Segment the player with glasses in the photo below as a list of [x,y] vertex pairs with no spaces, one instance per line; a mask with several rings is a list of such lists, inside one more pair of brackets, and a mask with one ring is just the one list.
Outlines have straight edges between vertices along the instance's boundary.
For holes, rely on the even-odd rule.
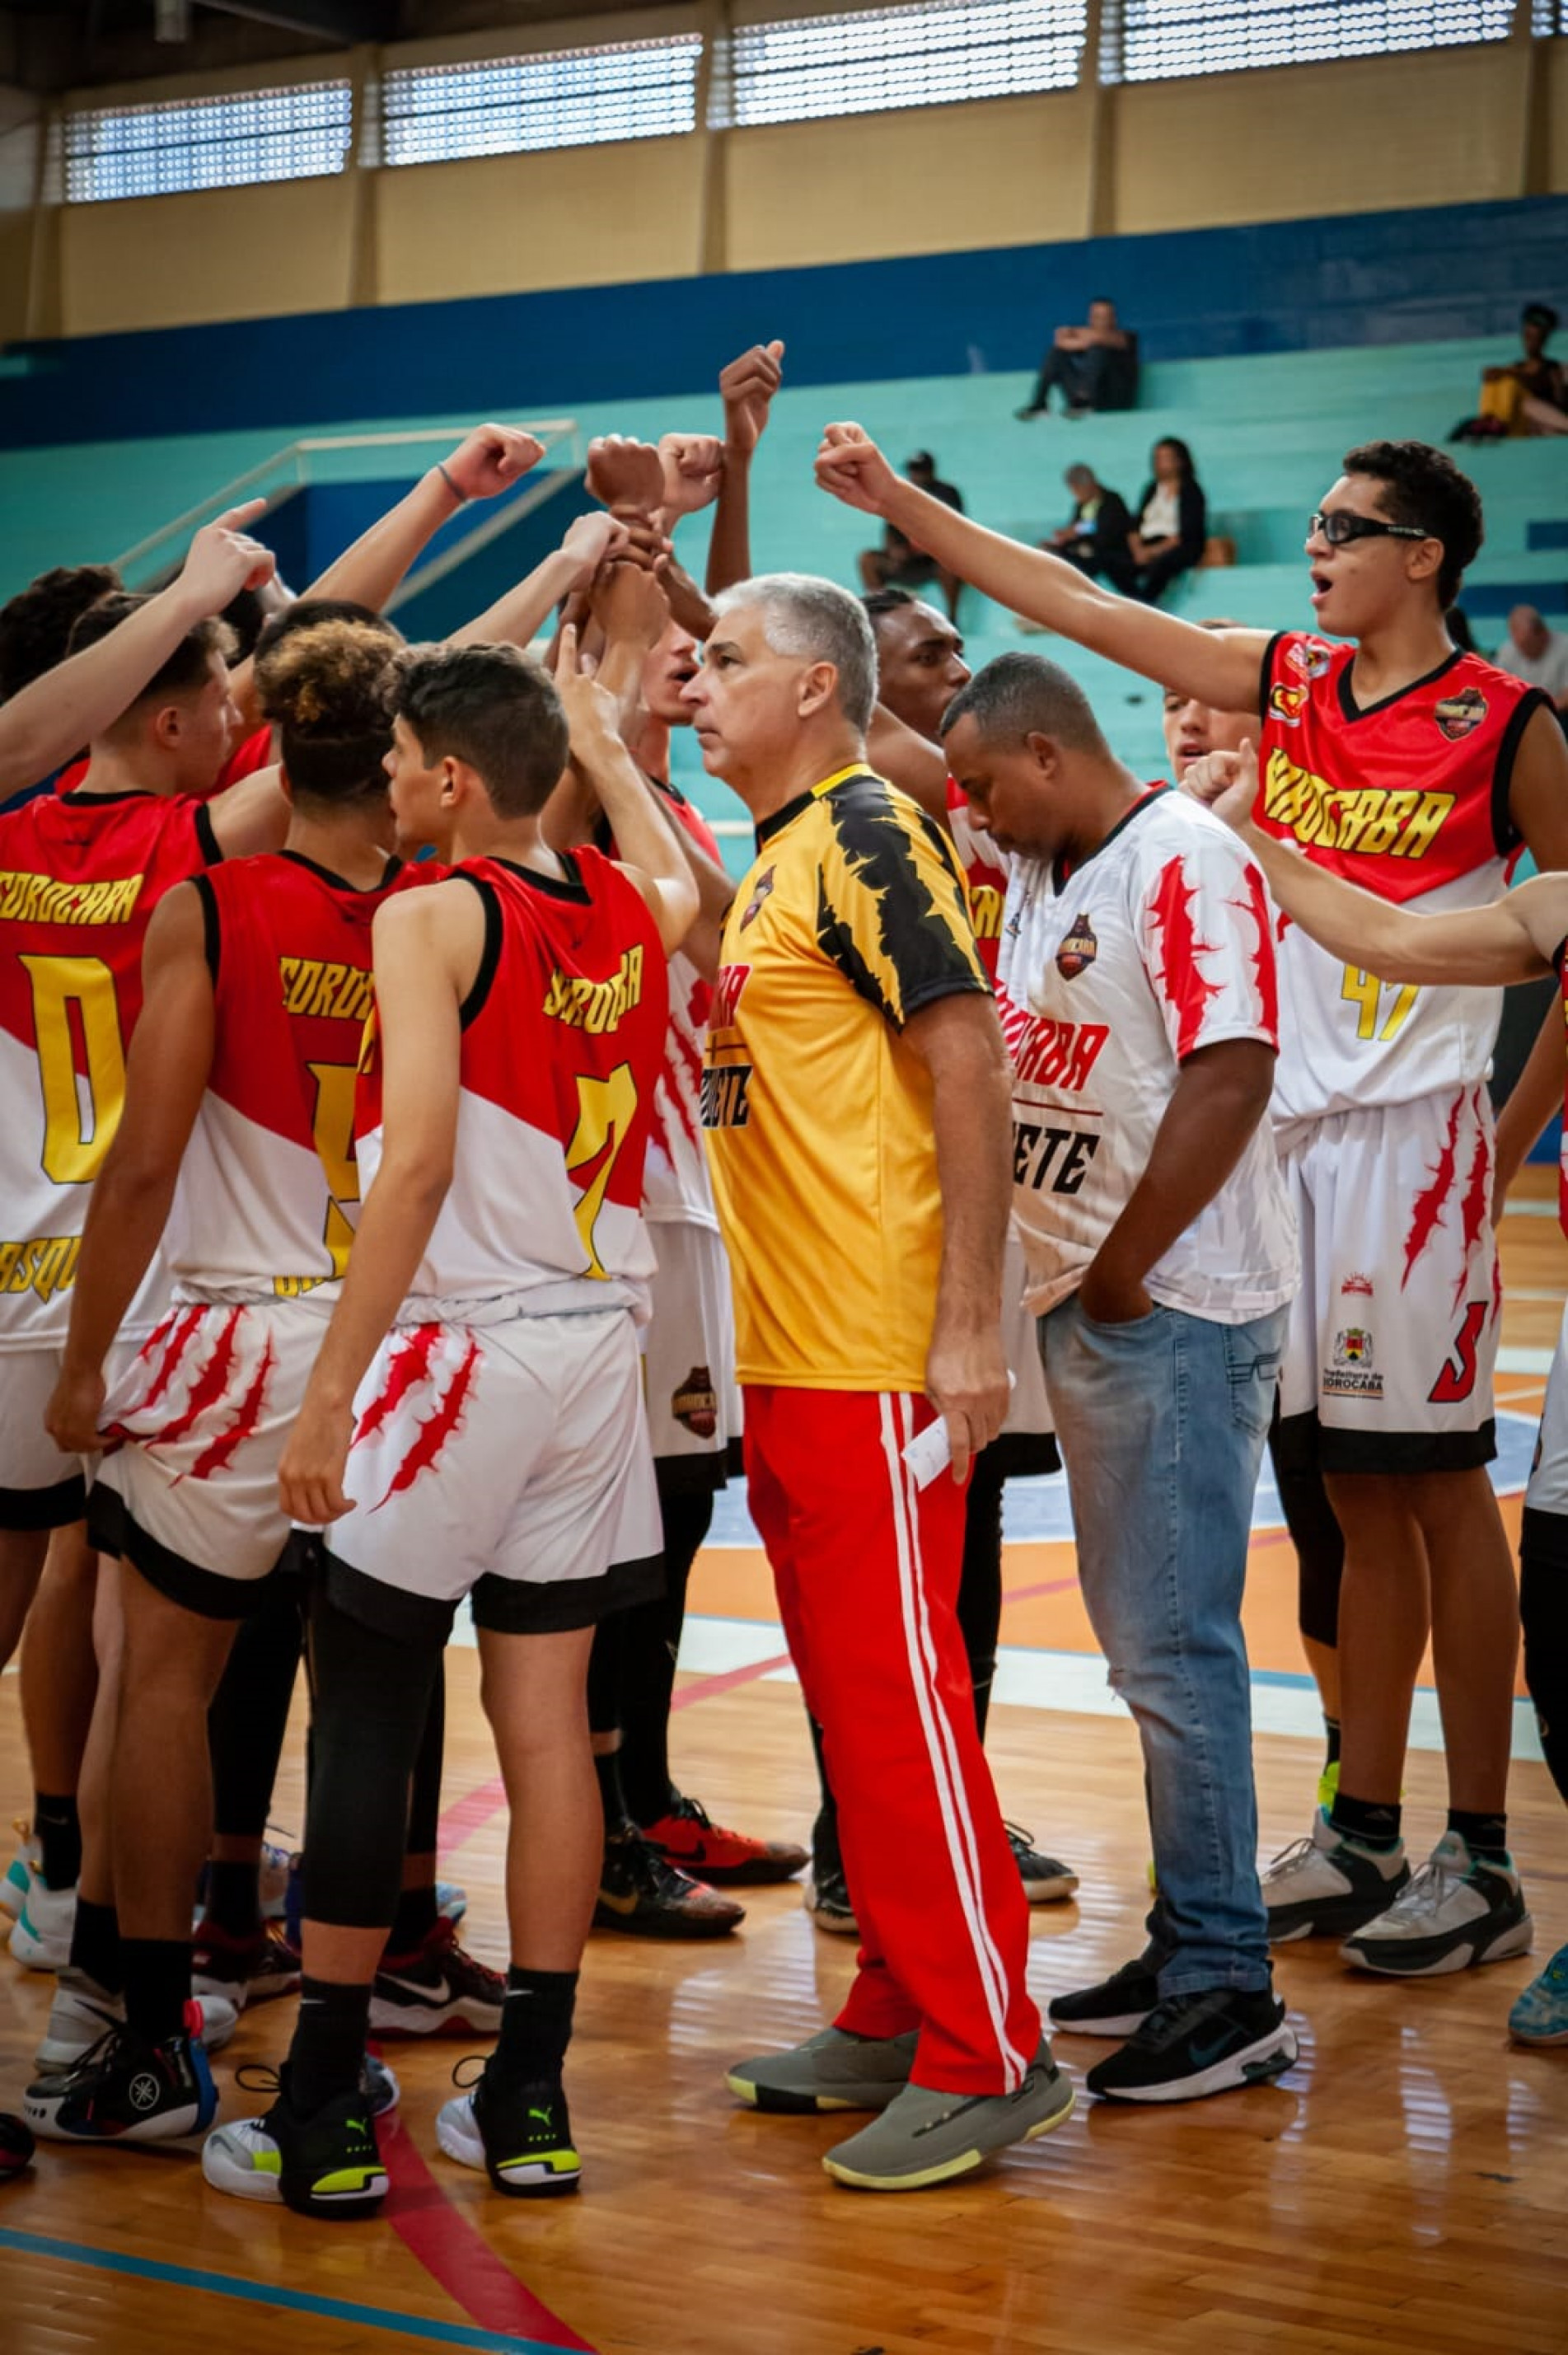
[[1309,518],[1308,537],[1320,536],[1331,546],[1338,547],[1359,539],[1379,538],[1423,539],[1429,536],[1423,526],[1396,523],[1360,514],[1346,508],[1315,511]]

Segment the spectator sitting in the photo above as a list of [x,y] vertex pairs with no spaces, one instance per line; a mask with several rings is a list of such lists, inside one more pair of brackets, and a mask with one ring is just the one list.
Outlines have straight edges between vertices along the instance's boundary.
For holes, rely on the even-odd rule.
[[1057,327],[1029,403],[1015,413],[1023,420],[1045,411],[1051,389],[1060,389],[1068,416],[1080,417],[1096,410],[1123,410],[1136,406],[1138,372],[1137,335],[1118,325],[1115,303],[1104,297],[1090,302],[1087,325]]
[[1169,436],[1156,442],[1151,454],[1153,478],[1144,490],[1136,526],[1127,542],[1132,573],[1126,584],[1127,592],[1146,602],[1156,603],[1178,574],[1195,566],[1202,556],[1207,532],[1206,498],[1195,474],[1191,454],[1185,442]]
[[1507,364],[1489,367],[1482,370],[1479,413],[1461,422],[1450,438],[1455,441],[1568,433],[1568,368],[1547,357],[1546,346],[1560,322],[1556,310],[1542,302],[1526,304],[1520,319],[1521,357]]
[[1499,667],[1541,688],[1552,700],[1560,721],[1568,731],[1568,634],[1551,629],[1537,608],[1522,605],[1512,608],[1508,618],[1508,635],[1494,657]]
[[[880,549],[860,551],[858,561],[863,589],[869,594],[890,586],[921,588],[936,581],[941,587],[951,618],[955,620],[960,582],[889,524]],[[938,478],[933,456],[928,452],[917,452],[905,464],[904,475],[913,485],[963,514],[965,502],[956,487]]]
[[1120,495],[1101,485],[1091,467],[1079,463],[1067,468],[1063,478],[1074,499],[1072,517],[1043,543],[1090,576],[1102,574],[1124,593],[1132,593],[1136,569],[1127,545],[1133,528],[1131,515]]

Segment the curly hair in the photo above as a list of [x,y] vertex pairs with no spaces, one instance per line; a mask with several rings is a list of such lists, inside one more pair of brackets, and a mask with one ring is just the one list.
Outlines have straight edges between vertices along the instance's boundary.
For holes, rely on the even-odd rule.
[[295,619],[293,611],[264,633],[257,650],[255,674],[261,713],[277,730],[283,768],[297,796],[335,803],[378,796],[387,790],[383,763],[392,733],[391,664],[403,641],[394,626],[368,611],[347,618]]
[[1445,613],[1457,597],[1465,571],[1478,552],[1484,535],[1481,498],[1472,482],[1442,450],[1424,442],[1376,441],[1349,451],[1343,459],[1343,473],[1368,478],[1381,485],[1380,503],[1389,521],[1419,529],[1443,545],[1444,561],[1436,580],[1436,594]]

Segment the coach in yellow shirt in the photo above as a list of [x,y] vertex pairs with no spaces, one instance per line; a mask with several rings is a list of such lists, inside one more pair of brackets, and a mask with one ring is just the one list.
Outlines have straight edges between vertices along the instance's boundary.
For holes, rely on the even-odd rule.
[[[825,2159],[837,2179],[868,2189],[910,2190],[967,2171],[989,2153],[1051,2129],[1072,2106],[1026,1989],[1027,1909],[976,1732],[956,1609],[968,1461],[1000,1428],[1008,1394],[999,1322],[1003,1246],[1010,1191],[1008,1061],[950,843],[912,802],[866,769],[864,736],[875,698],[875,643],[859,601],[824,581],[781,574],[745,582],[720,599],[700,675],[686,689],[706,768],[732,785],[756,821],[758,855],[727,916],[707,1052],[702,1111],[719,1216],[731,1261],[751,1508],[769,1552],[791,1651],[825,1742],[862,1940],[858,1977],[837,2022],[796,2049],[739,2064],[729,2084],[763,2110],[866,2107],[880,2115]],[[902,1451],[936,1414],[945,1417],[953,1464],[923,1487]],[[902,1874],[910,1854],[923,1859],[918,1888]]]

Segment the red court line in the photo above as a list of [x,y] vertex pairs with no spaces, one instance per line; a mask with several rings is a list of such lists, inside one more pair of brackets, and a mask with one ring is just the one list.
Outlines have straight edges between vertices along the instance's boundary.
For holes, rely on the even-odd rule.
[[758,1679],[791,1664],[791,1656],[787,1651],[733,1669],[707,1676],[676,1690],[672,1697],[671,1710],[685,1707]]

